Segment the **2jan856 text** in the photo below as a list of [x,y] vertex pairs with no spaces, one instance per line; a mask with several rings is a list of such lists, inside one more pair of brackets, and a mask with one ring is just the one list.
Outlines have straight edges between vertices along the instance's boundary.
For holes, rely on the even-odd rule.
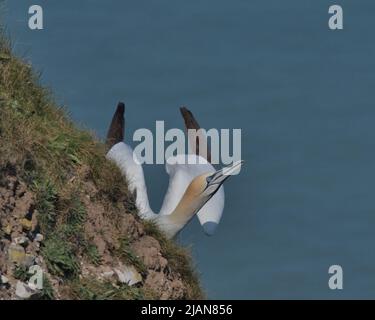
[[147,316],[145,315],[166,316],[171,318],[177,315],[183,315],[192,317],[202,315],[208,316],[211,315],[215,316],[226,315],[231,315],[233,312],[232,305],[220,304],[186,304],[182,306],[152,306],[150,303],[146,306],[142,306],[140,309],[140,315]]

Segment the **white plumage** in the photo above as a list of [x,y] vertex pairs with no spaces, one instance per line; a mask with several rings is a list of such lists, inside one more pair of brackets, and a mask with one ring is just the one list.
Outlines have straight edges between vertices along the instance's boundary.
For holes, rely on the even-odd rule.
[[[171,214],[176,208],[178,204],[181,200],[187,188],[193,179],[203,174],[214,173],[215,171],[214,167],[203,158],[196,155],[180,155],[167,159],[166,167],[166,171],[169,175],[169,185],[159,214],[154,213],[150,205],[142,166],[136,160],[132,148],[123,142],[119,142],[110,149],[107,154],[107,158],[114,161],[128,181],[129,190],[136,193],[136,204],[141,218],[146,219],[157,219],[158,216]],[[224,206],[224,189],[222,185],[214,196],[199,210],[198,217],[206,233],[211,235],[214,231],[212,226],[216,226],[220,221]]]
[[[169,185],[159,214],[167,214],[173,211],[182,197],[188,186],[194,178],[205,173],[214,173],[216,170],[207,160],[198,155],[188,154],[190,155],[180,155],[167,159],[166,164],[166,171],[169,176]],[[224,190],[224,186],[222,185],[213,197],[201,208],[197,214],[199,220],[206,234],[213,235],[214,232],[221,219],[223,212],[225,199]]]
[[[167,159],[166,164],[166,171],[169,176],[169,185],[159,214],[154,213],[149,202],[143,169],[131,147],[122,142],[124,134],[124,112],[125,106],[120,102],[114,116],[107,137],[107,144],[110,148],[107,154],[107,158],[115,163],[128,181],[128,187],[131,192],[136,194],[136,205],[141,218],[154,221],[170,237],[174,236],[197,214],[200,222],[206,234],[212,235],[222,216],[224,205],[224,193],[223,182],[229,177],[227,173],[241,166],[242,162],[236,163],[224,170],[217,171],[207,160],[195,154],[181,155]],[[182,111],[187,126],[199,127],[199,126],[190,112],[185,107]]]

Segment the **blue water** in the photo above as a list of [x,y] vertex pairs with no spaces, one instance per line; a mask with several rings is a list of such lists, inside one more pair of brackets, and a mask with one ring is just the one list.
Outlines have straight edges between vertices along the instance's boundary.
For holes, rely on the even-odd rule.
[[[67,106],[74,120],[103,138],[117,101],[125,100],[127,107],[127,137],[140,127],[154,128],[156,120],[166,120],[168,127],[183,128],[178,107],[184,104],[189,106],[204,127],[241,128],[243,132],[242,151],[246,164],[240,175],[229,180],[226,186],[226,206],[223,219],[216,235],[211,238],[205,237],[196,221],[184,230],[180,241],[192,246],[196,263],[209,298],[375,298],[375,231],[375,150],[374,146],[375,130],[375,37],[375,1],[243,0],[230,1],[218,0],[194,1],[141,0],[133,1],[108,0],[52,1],[7,0],[5,7],[5,19],[16,50],[42,72],[43,83],[52,88],[58,101]],[[153,208],[158,210],[167,185],[167,177],[162,166],[148,167],[146,172]],[[44,7],[45,31],[32,31],[27,28],[28,6],[37,3]],[[328,30],[328,6],[338,2],[344,8],[344,31]],[[328,288],[328,267],[334,264],[342,265],[344,272],[344,289],[333,291]]]

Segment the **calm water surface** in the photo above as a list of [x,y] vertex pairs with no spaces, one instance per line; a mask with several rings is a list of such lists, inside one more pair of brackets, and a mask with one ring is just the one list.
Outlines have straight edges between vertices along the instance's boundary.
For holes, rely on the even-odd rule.
[[[121,99],[127,102],[127,137],[140,127],[154,128],[156,120],[165,120],[168,127],[183,128],[178,107],[184,104],[190,107],[204,127],[243,128],[243,157],[247,163],[240,175],[233,178],[226,184],[226,206],[223,219],[216,235],[210,239],[203,235],[196,220],[184,230],[180,241],[191,246],[209,298],[375,298],[375,210],[375,150],[374,146],[375,128],[375,36],[375,2],[370,0],[353,1],[341,0],[344,11],[344,31],[335,32],[328,29],[328,7],[333,1],[279,0],[226,1],[222,0],[193,1],[141,0],[134,1],[94,0],[37,1],[44,9],[46,30],[34,32],[27,29],[28,7],[36,1],[22,0],[8,1],[5,5],[5,19],[16,51],[43,72],[42,82],[53,89],[58,101],[68,107],[74,120],[103,137],[117,101]],[[153,208],[158,211],[167,185],[167,177],[162,165],[145,168]],[[344,291],[328,290],[328,266],[339,263],[344,269]]]

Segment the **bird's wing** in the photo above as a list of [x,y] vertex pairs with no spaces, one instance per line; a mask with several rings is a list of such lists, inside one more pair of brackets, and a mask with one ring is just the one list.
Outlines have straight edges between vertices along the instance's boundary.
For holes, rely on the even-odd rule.
[[[200,156],[192,155],[178,155],[178,156],[167,159],[166,170],[169,175],[169,184],[160,213],[164,215],[169,214],[176,208],[188,186],[194,178],[204,173],[215,172],[215,170],[213,166]],[[215,195],[201,208],[197,214],[199,220],[205,232],[211,236],[214,232],[216,227],[220,222],[224,207],[224,188],[222,185]]]
[[119,142],[121,142],[124,140],[125,122],[124,116],[125,108],[125,104],[119,101],[116,111],[113,116],[110,126],[108,130],[106,141],[106,145],[108,149],[108,150],[113,146]]
[[[200,222],[204,229],[205,233],[212,235],[215,231],[215,230],[221,219],[224,207],[224,203],[225,197],[224,192],[224,188],[222,185],[217,192],[200,210],[197,215]],[[180,112],[184,119],[186,130],[192,129],[199,130],[200,126],[191,111],[185,107],[181,107]],[[204,141],[207,147],[207,161],[211,164],[211,153],[210,148],[208,145],[207,136],[204,132],[200,132],[197,137],[195,143],[196,147],[195,154],[198,155],[200,154],[199,144],[199,140]],[[205,173],[203,170],[210,169],[206,172],[215,172],[214,166],[210,165],[208,166],[197,166],[196,168],[192,167],[190,171],[191,173],[191,180],[196,176],[200,174]],[[194,141],[191,141],[191,137],[188,137],[190,145],[194,147]]]
[[117,165],[121,172],[127,179],[129,191],[136,194],[136,203],[139,213],[141,217],[146,219],[150,218],[154,218],[154,214],[151,209],[149,203],[146,185],[142,165],[135,161],[132,148],[123,142],[119,142],[110,149],[107,154],[107,158],[113,161]]
[[[188,136],[190,146],[191,146],[192,149],[195,145],[195,150],[191,150],[197,155],[205,155],[205,154],[200,148],[199,141],[203,142],[206,146],[207,147],[206,154],[206,158],[208,162],[211,162],[211,154],[209,146],[207,144],[207,135],[204,133],[206,132],[198,131],[199,134],[197,134],[195,141],[192,141],[192,137]],[[184,119],[185,125],[186,130],[192,129],[197,130],[201,129],[199,124],[193,115],[192,112],[185,107],[181,107],[180,110],[181,114]]]
[[107,134],[106,145],[109,150],[106,157],[114,162],[119,168],[121,172],[125,177],[127,179],[129,192],[136,193],[136,203],[139,215],[143,218],[154,218],[155,215],[150,208],[145,180],[142,166],[139,161],[135,161],[135,155],[133,152],[132,148],[123,142],[125,129],[125,120],[124,116],[125,110],[125,103],[119,102],[115,113],[114,114]]

